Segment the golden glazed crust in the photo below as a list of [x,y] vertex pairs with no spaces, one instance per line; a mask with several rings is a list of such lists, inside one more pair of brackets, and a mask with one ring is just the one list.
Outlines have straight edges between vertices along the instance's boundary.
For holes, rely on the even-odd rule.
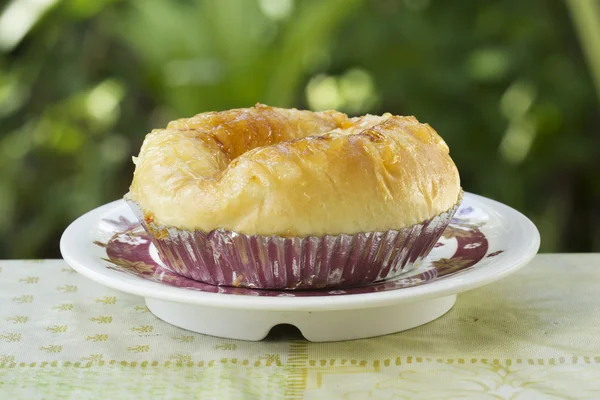
[[291,109],[274,108],[258,104],[252,108],[207,113],[171,122],[166,129],[153,131],[147,135],[137,159],[133,182],[126,197],[136,202],[155,223],[180,229],[209,231],[220,228],[247,234],[291,236],[300,236],[381,231],[406,227],[429,219],[453,207],[459,199],[461,189],[458,172],[448,153],[449,149],[443,140],[429,125],[420,123],[413,117],[402,117],[389,115],[349,118],[344,114],[334,111],[316,113]]

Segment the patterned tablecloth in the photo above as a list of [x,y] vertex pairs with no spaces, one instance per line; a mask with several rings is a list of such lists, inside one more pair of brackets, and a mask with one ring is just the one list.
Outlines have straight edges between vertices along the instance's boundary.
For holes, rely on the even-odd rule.
[[318,344],[306,342],[292,332],[281,331],[258,343],[221,339],[192,333],[167,324],[149,313],[142,298],[117,292],[90,281],[72,270],[62,261],[0,261],[0,399],[102,398],[107,399],[143,398],[260,399],[300,398],[313,399],[559,399],[600,399],[600,255],[571,255],[540,255],[526,268],[504,280],[460,295],[454,309],[440,319],[422,327],[389,336],[356,341]]

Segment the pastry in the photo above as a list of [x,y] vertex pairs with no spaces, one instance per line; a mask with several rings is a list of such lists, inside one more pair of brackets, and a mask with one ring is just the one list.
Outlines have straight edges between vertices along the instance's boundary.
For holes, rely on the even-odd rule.
[[164,263],[175,272],[207,283],[262,288],[287,288],[341,287],[368,283],[394,276],[415,267],[428,252],[444,230],[461,198],[460,179],[446,143],[429,125],[420,123],[413,117],[386,115],[351,118],[337,111],[315,112],[270,107],[259,104],[252,108],[198,114],[192,118],[173,121],[164,129],[154,130],[146,137],[138,157],[133,159],[136,167],[129,193],[125,197],[152,238]]

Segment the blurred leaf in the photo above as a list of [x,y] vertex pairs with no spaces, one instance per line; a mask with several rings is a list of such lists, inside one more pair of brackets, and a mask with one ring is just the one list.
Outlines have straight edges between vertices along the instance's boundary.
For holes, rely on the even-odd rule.
[[359,3],[359,0],[324,0],[320,1],[306,1],[301,4],[292,24],[288,24],[281,40],[281,47],[272,61],[270,78],[267,86],[265,99],[266,103],[284,107],[288,107],[292,105],[298,87],[303,77],[303,72],[317,60],[320,49],[328,47],[338,26]]

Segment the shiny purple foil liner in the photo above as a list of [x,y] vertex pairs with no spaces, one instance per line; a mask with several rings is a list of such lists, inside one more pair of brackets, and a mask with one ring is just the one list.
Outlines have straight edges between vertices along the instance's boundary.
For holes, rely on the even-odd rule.
[[427,221],[405,228],[380,232],[300,237],[291,237],[248,235],[220,229],[209,232],[183,230],[158,225],[145,219],[143,210],[134,201],[126,200],[144,228],[149,233],[163,263],[175,273],[202,282],[215,285],[267,289],[290,289],[343,288],[360,286],[395,277],[418,267],[423,258],[427,256],[450,222],[459,204],[447,211]]

